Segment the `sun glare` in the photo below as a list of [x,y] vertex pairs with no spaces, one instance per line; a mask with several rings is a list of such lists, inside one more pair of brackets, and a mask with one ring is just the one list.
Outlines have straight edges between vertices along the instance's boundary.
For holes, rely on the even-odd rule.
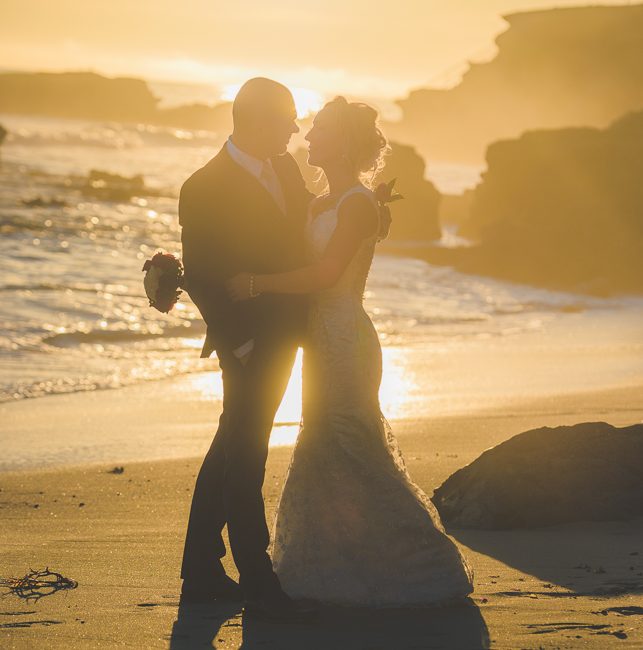
[[[294,87],[289,87],[294,97],[298,118],[302,119],[320,110],[324,103],[324,99],[322,95],[316,91],[308,88]],[[221,97],[223,100],[230,101],[234,100],[242,84],[232,84],[224,87]]]

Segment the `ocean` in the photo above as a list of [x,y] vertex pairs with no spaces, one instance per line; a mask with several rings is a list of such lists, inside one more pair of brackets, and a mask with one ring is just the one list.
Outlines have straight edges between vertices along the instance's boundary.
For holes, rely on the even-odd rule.
[[[197,311],[185,294],[169,316],[150,308],[143,290],[142,263],[160,249],[180,255],[177,197],[181,182],[215,153],[226,135],[159,127],[7,115],[0,115],[0,122],[11,132],[1,150],[0,195],[0,227],[2,231],[0,346],[0,402],[37,399],[56,394],[105,390],[187,374],[217,371],[216,361],[198,359],[205,328]],[[501,364],[512,345],[544,346],[549,350],[604,350],[604,355],[592,355],[594,366],[585,368],[588,359],[579,352],[580,365],[570,370],[569,388],[623,384],[643,375],[642,298],[632,297],[598,298],[541,289],[461,273],[414,259],[377,255],[366,291],[366,306],[376,325],[387,359],[427,357],[435,361],[436,393],[472,381],[475,375],[462,376],[462,363],[449,365],[448,358],[497,354]],[[475,184],[480,170],[446,164],[429,166],[428,175],[442,190],[461,191]],[[88,181],[91,170],[144,178],[138,188],[126,188],[99,174]],[[504,386],[495,384],[498,391],[511,389],[511,377],[506,377]],[[444,246],[458,240],[445,231]],[[547,387],[546,367],[539,381]],[[566,368],[552,367],[551,372],[564,373]]]

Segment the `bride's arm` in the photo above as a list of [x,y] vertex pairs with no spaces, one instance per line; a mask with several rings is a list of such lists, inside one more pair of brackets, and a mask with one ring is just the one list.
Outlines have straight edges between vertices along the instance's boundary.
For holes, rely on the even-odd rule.
[[251,274],[245,273],[236,276],[227,283],[228,290],[233,300],[244,300],[261,293],[281,293],[304,294],[330,288],[338,281],[364,239],[374,234],[378,228],[378,216],[375,208],[369,199],[362,194],[354,194],[342,202],[338,211],[337,226],[321,259],[314,264],[284,273],[254,275],[253,286],[251,291]]

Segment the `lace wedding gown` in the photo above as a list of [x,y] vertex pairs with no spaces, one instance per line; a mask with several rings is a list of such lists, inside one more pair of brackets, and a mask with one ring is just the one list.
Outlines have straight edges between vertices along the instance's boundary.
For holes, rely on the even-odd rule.
[[[377,234],[364,241],[335,287],[311,295],[308,345],[304,357],[304,396],[302,424],[279,505],[273,537],[273,564],[285,591],[292,596],[343,605],[374,606],[402,606],[432,604],[472,593],[472,571],[452,540],[445,533],[435,507],[410,478],[388,423],[381,414],[378,397],[382,369],[380,344],[374,326],[362,306],[363,294],[377,239]],[[360,184],[344,194],[335,208],[308,218],[307,240],[311,257],[321,256],[336,226],[339,203],[354,192],[363,192],[375,202],[373,194]]]

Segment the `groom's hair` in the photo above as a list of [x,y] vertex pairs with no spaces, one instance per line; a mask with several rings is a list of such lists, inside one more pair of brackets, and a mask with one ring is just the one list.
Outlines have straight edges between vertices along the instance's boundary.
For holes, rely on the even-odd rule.
[[294,104],[293,96],[287,87],[280,83],[267,78],[257,77],[247,81],[242,85],[235,98],[232,106],[233,122],[235,127],[243,126],[246,122],[254,122],[259,118],[268,114],[287,114],[293,110]]

